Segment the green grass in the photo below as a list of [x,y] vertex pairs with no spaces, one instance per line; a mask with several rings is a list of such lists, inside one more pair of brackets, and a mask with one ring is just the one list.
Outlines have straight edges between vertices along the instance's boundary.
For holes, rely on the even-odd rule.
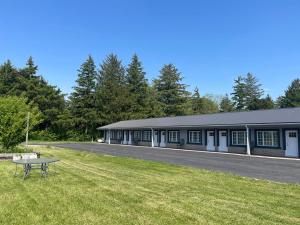
[[300,185],[283,184],[220,173],[167,164],[87,153],[55,148],[38,147],[44,156],[53,156],[58,157],[62,160],[57,166],[57,175],[51,175],[46,179],[41,179],[37,171],[33,171],[30,178],[24,181],[19,177],[13,177],[14,165],[8,161],[0,161],[0,224],[101,224],[105,225],[120,224],[212,224],[300,224]]

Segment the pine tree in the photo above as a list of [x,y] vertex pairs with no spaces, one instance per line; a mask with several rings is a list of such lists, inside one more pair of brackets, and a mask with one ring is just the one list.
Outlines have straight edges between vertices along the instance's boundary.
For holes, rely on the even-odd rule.
[[254,100],[249,104],[248,109],[251,110],[268,109],[272,109],[276,106],[275,105],[272,99],[268,94],[265,98],[256,99],[252,99]]
[[292,82],[289,86],[285,92],[285,94],[278,99],[278,103],[279,107],[283,108],[292,107],[299,107],[300,105],[300,79],[296,79],[292,81]]
[[234,81],[234,85],[233,87],[234,91],[231,95],[233,96],[232,99],[237,110],[250,110],[251,106],[251,104],[258,99],[259,100],[262,96],[264,92],[262,88],[260,87],[262,86],[259,82],[257,78],[250,73],[249,73],[244,77],[240,76]]
[[229,98],[228,94],[226,94],[222,99],[220,103],[220,112],[230,112],[234,111],[234,106],[232,102]]
[[130,96],[131,103],[130,111],[130,115],[131,119],[134,119],[147,118],[150,110],[149,107],[149,99],[150,95],[149,90],[149,86],[147,81],[145,77],[145,73],[143,70],[142,64],[139,60],[137,55],[135,53],[132,58],[131,63],[128,65],[126,77],[126,82]]
[[38,66],[36,66],[33,60],[32,56],[30,56],[27,61],[26,66],[25,68],[20,71],[20,72],[24,74],[22,75],[25,76],[27,78],[31,78],[36,75],[36,74],[38,70]]
[[162,105],[164,114],[167,116],[176,116],[185,114],[185,106],[187,102],[189,93],[186,90],[187,85],[181,83],[182,79],[181,74],[173,64],[164,65],[160,72],[160,74],[158,78],[154,80],[154,87],[157,94],[157,99]]
[[239,111],[239,110],[243,110],[246,108],[246,104],[245,100],[246,100],[245,86],[244,79],[242,76],[238,76],[238,78],[234,80],[233,93],[231,93],[235,108]]
[[97,114],[95,101],[96,99],[95,93],[96,83],[96,79],[97,73],[95,64],[93,59],[90,55],[87,60],[83,63],[78,71],[78,78],[76,81],[77,84],[70,98],[70,105],[71,113],[74,119],[76,126],[86,135],[90,137],[94,136],[96,132],[96,126],[98,117]]
[[8,61],[1,66],[0,67],[0,96],[17,96],[26,97],[28,101],[32,102],[37,105],[42,114],[43,122],[39,124],[35,131],[36,132],[44,130],[47,130],[47,132],[55,132],[57,131],[54,124],[59,114],[63,111],[65,107],[65,103],[64,96],[58,88],[50,85],[44,80],[42,76],[36,76],[38,66],[35,65],[31,57],[30,57],[25,68],[17,69]]
[[99,113],[101,121],[101,125],[107,124],[123,120],[130,119],[130,97],[128,88],[126,84],[125,70],[121,62],[116,55],[110,54],[104,61],[101,66],[99,74],[97,87],[96,91],[97,97],[97,109]]
[[187,107],[188,109],[186,110],[188,115],[199,114],[206,114],[218,112],[218,104],[213,100],[211,96],[206,95],[206,96],[201,97],[198,87],[196,87],[192,96],[190,97],[189,98],[189,103]]
[[251,105],[253,101],[258,100],[261,98],[264,93],[263,89],[260,87],[262,86],[259,82],[257,78],[250,73],[248,73],[246,77],[244,79],[245,87],[244,85],[245,91],[245,101],[246,107],[249,111],[250,109],[250,105]]

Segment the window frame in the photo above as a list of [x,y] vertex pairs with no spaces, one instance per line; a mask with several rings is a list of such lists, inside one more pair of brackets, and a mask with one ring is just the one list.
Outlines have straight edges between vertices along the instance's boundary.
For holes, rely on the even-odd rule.
[[[281,143],[280,136],[281,134],[279,129],[257,129],[259,130],[255,130],[255,147],[260,148],[265,148],[280,149],[281,147]],[[277,144],[278,144],[277,146],[269,145],[259,145],[258,140],[258,134],[259,132],[273,132],[277,132]],[[265,138],[263,134],[263,133],[262,133],[262,137],[263,143]],[[271,136],[272,138],[272,142],[274,141],[273,136]]]
[[[132,140],[135,141],[141,141],[141,131],[139,130],[133,130]],[[138,136],[138,138],[135,137],[135,135],[136,133],[140,134]]]
[[[187,144],[200,145],[202,145],[203,141],[203,137],[202,130],[187,130]],[[194,133],[195,132],[199,132],[199,136],[200,140],[199,142],[194,142],[190,140],[190,133]]]
[[[141,140],[144,142],[151,142],[152,140],[152,131],[150,130],[143,130],[142,132],[142,136]],[[144,136],[145,132],[149,132],[149,139],[145,139],[145,134]]]
[[[247,145],[247,134],[246,130],[245,130],[239,129],[241,130],[230,130],[230,145],[233,146],[243,146],[243,147]],[[239,134],[237,133],[242,132],[243,132],[245,136],[244,137],[244,142],[243,144],[239,144],[238,141],[238,140],[237,138],[237,142],[235,145],[233,140],[234,134],[235,133]],[[238,135],[236,136],[238,139]]]
[[[167,133],[168,134],[167,139],[168,143],[177,143],[175,144],[180,143],[180,131],[178,130],[168,130]],[[177,136],[177,141],[171,141],[170,138],[170,134],[173,133],[176,132],[177,133],[176,138]]]

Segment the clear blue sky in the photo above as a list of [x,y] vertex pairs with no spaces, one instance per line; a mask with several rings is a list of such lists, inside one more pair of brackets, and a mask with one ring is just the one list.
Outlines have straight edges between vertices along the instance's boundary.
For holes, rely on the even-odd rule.
[[259,78],[264,87],[271,96],[275,97],[279,96],[292,80],[300,76],[300,0],[282,0],[225,0],[190,1],[158,0],[95,1],[87,0],[78,1],[48,0],[18,0],[5,0],[1,2],[0,25],[0,63],[10,58],[17,67],[23,67],[27,58],[31,55],[39,66],[39,72],[52,84],[59,86],[64,93],[69,93],[74,85],[77,74],[77,69],[90,53],[98,64],[110,53],[116,53],[122,60],[127,65],[133,53],[137,53],[142,61],[149,80],[157,76],[162,65],[168,63],[174,63],[185,77],[184,82],[190,85],[190,91],[197,85],[202,93],[224,94],[231,92],[234,77],[251,72]]

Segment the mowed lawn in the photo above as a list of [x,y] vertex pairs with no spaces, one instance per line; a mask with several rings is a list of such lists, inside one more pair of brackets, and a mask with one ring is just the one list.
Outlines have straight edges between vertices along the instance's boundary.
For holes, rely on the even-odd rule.
[[46,179],[40,179],[38,171],[34,171],[29,179],[23,181],[21,177],[13,177],[15,166],[10,161],[0,161],[0,224],[102,224],[106,225],[119,224],[211,224],[300,224],[300,185],[290,184],[282,184],[261,180],[257,180],[226,174],[161,163],[88,153],[56,148],[38,147],[44,156],[54,156],[60,158],[61,162],[56,165],[57,175],[51,175]]

